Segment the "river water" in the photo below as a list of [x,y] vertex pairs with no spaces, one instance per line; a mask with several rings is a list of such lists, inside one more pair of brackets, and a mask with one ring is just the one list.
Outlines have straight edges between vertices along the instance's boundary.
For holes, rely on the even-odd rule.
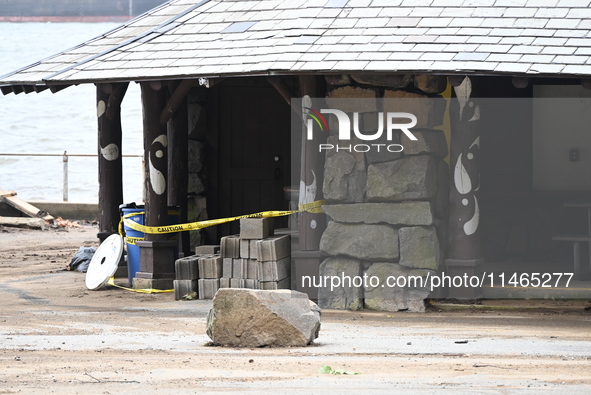
[[[96,90],[94,85],[86,84],[68,88],[55,94],[48,90],[38,93],[0,96],[0,189],[15,190],[21,199],[40,201],[62,201],[63,163],[61,155],[65,151],[71,154],[97,154]],[[116,23],[0,23],[0,76],[84,42],[116,27]],[[69,181],[68,196],[70,202],[96,203],[98,199],[98,158],[94,157],[69,157]],[[122,154],[143,154],[141,105],[139,85],[131,83],[122,105],[123,144]],[[123,158],[124,202],[141,201],[142,191],[142,158]],[[7,153],[47,153],[60,155],[55,157],[3,156]]]

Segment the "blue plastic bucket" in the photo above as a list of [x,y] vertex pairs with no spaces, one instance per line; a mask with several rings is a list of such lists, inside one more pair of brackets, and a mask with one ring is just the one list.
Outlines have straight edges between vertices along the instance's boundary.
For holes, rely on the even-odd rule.
[[[137,241],[144,240],[144,233],[132,229],[124,224],[124,228],[126,236],[125,241],[127,249],[128,280],[131,287],[132,282],[140,268],[140,252],[139,248],[136,244]],[[139,224],[144,225],[145,221],[144,207],[140,206],[136,208],[121,208],[121,211],[124,217],[128,215],[137,213],[137,214],[126,218]],[[180,213],[178,207],[169,207],[168,214],[168,225],[179,224],[180,218]],[[178,233],[170,233],[168,237],[169,240],[178,239]],[[178,248],[174,248],[174,260],[178,259]]]

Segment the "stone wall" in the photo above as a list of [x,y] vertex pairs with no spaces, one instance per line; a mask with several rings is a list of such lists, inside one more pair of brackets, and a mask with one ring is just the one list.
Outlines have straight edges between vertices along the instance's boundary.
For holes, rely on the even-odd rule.
[[[446,105],[445,101],[440,95],[447,87],[446,77],[421,75],[369,75],[333,75],[325,77],[329,86],[327,102],[330,107],[332,99],[365,98],[362,106],[353,105],[350,109],[337,107],[345,112],[359,112],[360,130],[369,134],[377,129],[377,112],[409,112],[417,116],[418,122],[412,131],[419,141],[411,141],[403,134],[394,137],[394,143],[400,143],[404,148],[402,153],[327,151],[323,190],[327,204],[323,209],[329,217],[328,226],[321,239],[320,251],[326,258],[320,266],[320,276],[377,276],[381,285],[346,286],[331,290],[329,286],[319,288],[319,303],[323,308],[358,309],[425,311],[424,299],[429,297],[429,291],[414,284],[398,287],[381,286],[389,276],[424,277],[437,271],[442,264],[445,252],[449,187],[449,168],[443,159],[447,156],[448,146],[443,131],[433,128],[442,124]],[[381,108],[380,98],[404,98],[396,102],[396,108]],[[337,136],[330,135],[328,143],[337,144]],[[331,124],[336,120],[329,117],[329,130],[336,130]],[[390,106],[386,100],[383,107]]]
[[[188,178],[188,222],[194,222],[208,219],[206,199],[206,154],[205,145],[207,130],[207,113],[205,108],[206,94],[206,88],[193,88],[189,93],[187,98],[188,114],[189,120],[188,127],[189,131]],[[191,236],[191,249],[193,250],[195,246],[201,245],[205,243],[205,237],[203,229],[202,230],[190,231]]]

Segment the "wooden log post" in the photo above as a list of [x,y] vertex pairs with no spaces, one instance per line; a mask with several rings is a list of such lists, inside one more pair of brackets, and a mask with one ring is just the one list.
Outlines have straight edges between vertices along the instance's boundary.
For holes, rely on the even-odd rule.
[[[319,276],[319,269],[322,258],[319,250],[320,240],[326,226],[326,215],[322,213],[312,213],[304,212],[299,214],[299,251],[292,251],[292,288],[308,294],[309,298],[316,300],[318,296],[318,288],[303,285],[302,277],[307,276]],[[319,140],[323,137],[319,132],[315,134],[313,140],[306,140],[306,132],[302,128],[302,154],[301,158],[299,203],[303,204],[323,199],[324,156],[319,153],[319,144],[326,141]],[[302,106],[310,106],[310,98],[324,98],[326,94],[326,87],[323,76],[300,76],[299,81],[302,100]],[[297,108],[298,115],[304,119],[303,108]]]
[[[145,82],[140,83],[141,91],[143,115],[144,151],[146,166],[145,183],[146,187],[145,218],[145,225],[155,227],[168,225],[168,197],[167,193],[168,163],[168,147],[167,126],[160,123],[160,115],[166,104],[166,92],[162,88],[164,84]],[[133,281],[133,288],[163,288],[172,286],[172,282],[175,277],[174,264],[174,250],[177,245],[176,240],[169,240],[170,234],[146,233],[144,241],[136,242],[140,249],[140,269]]]
[[97,84],[98,153],[99,189],[99,230],[98,237],[101,242],[112,234],[117,233],[120,220],[119,205],[123,204],[122,157],[121,147],[122,139],[121,112],[121,104],[127,90],[129,83],[118,83],[116,84]]
[[[188,167],[188,113],[186,96],[194,82],[190,80],[186,80],[177,85],[172,94],[166,109],[172,109],[162,114],[170,114],[170,119],[161,116],[160,122],[165,121],[167,125],[167,131],[169,144],[168,149],[168,173],[169,177],[168,198],[168,204],[171,206],[178,206],[180,209],[180,223],[186,223],[188,220]],[[191,254],[190,245],[190,236],[189,232],[183,232],[179,235],[180,245],[180,249],[186,257]]]
[[[305,134],[303,131],[302,150],[303,150],[301,167],[299,203],[302,204],[310,203],[323,198],[322,188],[323,184],[324,166],[324,156],[319,153],[319,144],[327,141],[319,141],[323,137],[320,133],[315,134],[313,140],[309,140],[305,139]],[[322,213],[318,214],[305,212],[300,214],[299,223],[299,246],[302,251],[319,251],[320,239],[326,227],[326,215]],[[312,98],[324,97],[326,91],[323,78],[316,76],[300,76],[300,92],[303,98],[307,97]],[[300,114],[303,109],[299,109]]]
[[[481,247],[479,222],[480,214],[478,192],[480,188],[480,105],[478,99],[474,99],[474,90],[472,78],[465,77],[461,83],[454,87],[454,94],[450,107],[451,134],[450,155],[450,170],[451,182],[449,204],[449,242],[448,259],[445,260],[446,274],[452,276],[479,275],[481,263]],[[462,299],[475,299],[481,296],[481,288],[473,287],[457,287],[449,286],[448,291],[448,297]]]

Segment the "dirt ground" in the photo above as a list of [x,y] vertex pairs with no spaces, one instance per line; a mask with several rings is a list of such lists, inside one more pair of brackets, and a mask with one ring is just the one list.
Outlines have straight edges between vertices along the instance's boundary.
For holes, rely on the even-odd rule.
[[[96,245],[96,228],[89,225],[78,229],[42,231],[0,227],[0,394],[25,393],[89,394],[142,393],[253,392],[272,391],[276,393],[357,393],[370,390],[376,393],[408,392],[421,394],[444,393],[550,393],[591,394],[591,314],[589,301],[485,301],[483,306],[463,308],[436,304],[425,314],[404,313],[323,311],[322,329],[315,345],[304,348],[231,349],[207,346],[205,320],[211,301],[175,301],[172,294],[139,294],[112,287],[90,292],[84,285],[84,273],[63,271],[78,247]],[[341,375],[319,373],[322,365],[356,374]]]

